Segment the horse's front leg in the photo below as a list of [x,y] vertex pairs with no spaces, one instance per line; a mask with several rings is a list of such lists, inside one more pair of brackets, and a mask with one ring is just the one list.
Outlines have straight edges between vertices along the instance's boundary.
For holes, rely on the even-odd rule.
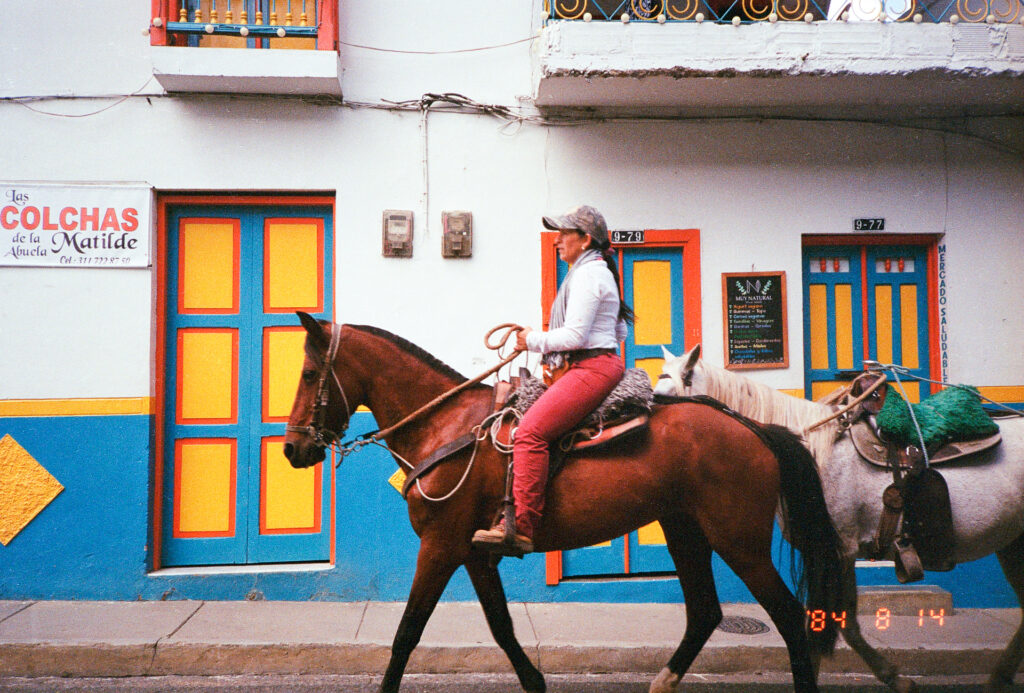
[[416,572],[405,609],[393,642],[391,657],[380,688],[381,693],[397,693],[409,658],[419,641],[427,622],[452,575],[460,564],[444,546],[432,546],[431,542],[423,539],[418,556]]
[[842,589],[842,607],[846,612],[846,619],[840,631],[848,644],[865,662],[878,679],[898,693],[911,693],[916,690],[916,684],[910,679],[899,674],[897,667],[870,645],[864,638],[859,627],[857,616],[857,589],[855,573],[855,557],[844,557],[843,562]]
[[522,686],[527,693],[545,693],[546,685],[542,674],[527,657],[515,635],[506,597],[498,570],[490,565],[488,557],[481,553],[473,555],[467,563],[466,567],[485,614],[490,630],[496,641],[506,654],[513,666]]

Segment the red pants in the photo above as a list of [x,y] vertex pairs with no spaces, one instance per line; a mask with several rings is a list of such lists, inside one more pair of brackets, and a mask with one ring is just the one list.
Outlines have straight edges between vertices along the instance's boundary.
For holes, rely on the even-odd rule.
[[515,435],[513,453],[514,476],[513,489],[516,506],[516,525],[518,533],[533,538],[543,512],[549,464],[549,446],[570,431],[601,404],[619,382],[625,369],[620,358],[612,353],[589,358],[572,365],[530,408],[521,420]]

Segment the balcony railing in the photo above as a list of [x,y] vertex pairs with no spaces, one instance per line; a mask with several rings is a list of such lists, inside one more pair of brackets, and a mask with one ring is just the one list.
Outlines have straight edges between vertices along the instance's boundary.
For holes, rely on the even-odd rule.
[[262,48],[314,48],[320,50],[337,50],[338,0],[152,0],[153,14],[151,32],[151,44],[165,46]]
[[547,14],[551,19],[589,21],[691,22],[740,23],[786,21],[812,21],[828,19],[856,21],[927,22],[1014,23],[1024,19],[1024,0],[548,0]]

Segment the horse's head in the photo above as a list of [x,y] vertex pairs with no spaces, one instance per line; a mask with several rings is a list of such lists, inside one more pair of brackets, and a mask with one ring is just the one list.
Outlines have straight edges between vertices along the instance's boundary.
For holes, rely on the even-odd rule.
[[657,383],[654,388],[654,393],[659,395],[676,396],[687,396],[706,393],[706,389],[702,380],[700,361],[701,344],[697,344],[688,352],[679,357],[675,356],[664,347],[662,349],[665,361]]
[[307,333],[305,344],[305,357],[297,393],[288,422],[283,452],[294,468],[308,467],[324,460],[326,447],[342,437],[348,425],[355,402],[349,399],[354,393],[347,392],[337,374],[335,361],[341,339],[341,326],[319,322],[306,313],[296,312]]

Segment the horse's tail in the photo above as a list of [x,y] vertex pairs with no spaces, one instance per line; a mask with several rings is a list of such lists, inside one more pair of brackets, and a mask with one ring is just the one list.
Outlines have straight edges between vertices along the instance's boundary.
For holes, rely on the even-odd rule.
[[791,545],[800,550],[802,561],[792,556],[793,574],[797,587],[797,597],[805,604],[808,614],[808,633],[811,650],[816,654],[830,655],[833,651],[838,633],[837,621],[841,619],[841,543],[827,510],[820,478],[813,458],[798,436],[789,429],[779,425],[762,425],[761,432],[780,463],[780,492],[784,519]]

